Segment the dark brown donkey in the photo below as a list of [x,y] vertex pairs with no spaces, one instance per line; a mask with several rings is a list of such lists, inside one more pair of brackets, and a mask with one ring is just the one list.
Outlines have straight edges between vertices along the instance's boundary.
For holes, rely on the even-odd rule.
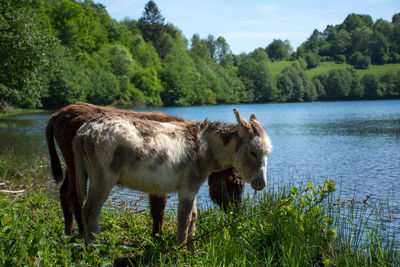
[[[72,147],[72,141],[78,130],[83,124],[101,115],[122,115],[134,118],[152,120],[162,122],[183,121],[183,119],[161,113],[143,112],[137,112],[119,109],[108,108],[79,102],[65,107],[53,114],[50,118],[46,128],[46,136],[50,157],[52,172],[56,183],[63,182],[60,191],[61,204],[64,214],[65,230],[67,234],[72,234],[76,233],[74,225],[73,215],[76,218],[80,232],[84,233],[81,212],[82,208],[78,201],[76,189],[76,178],[74,158]],[[244,186],[244,182],[232,168],[211,174],[209,178],[210,192],[211,199],[226,210],[231,205],[239,207]],[[162,232],[162,227],[165,208],[166,206],[167,196],[150,195],[150,209],[153,220],[153,235]],[[63,180],[62,170],[59,158],[55,148],[54,137],[64,157],[66,165],[66,172]]]

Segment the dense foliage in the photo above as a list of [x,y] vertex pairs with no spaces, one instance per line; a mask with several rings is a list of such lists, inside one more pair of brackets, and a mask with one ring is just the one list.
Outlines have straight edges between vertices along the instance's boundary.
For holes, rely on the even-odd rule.
[[368,68],[369,63],[375,64],[396,63],[400,63],[400,27],[399,14],[394,15],[391,23],[380,18],[374,22],[369,15],[349,14],[342,23],[334,26],[328,25],[322,33],[315,29],[310,38],[298,48],[297,53],[300,56],[305,56],[309,53],[314,53],[318,55],[325,61],[345,60],[356,67],[361,69]]
[[[374,22],[369,15],[350,14],[342,24],[327,27],[322,33],[317,30],[294,53],[289,42],[276,39],[264,48],[258,48],[247,54],[234,55],[225,39],[209,35],[205,39],[196,34],[188,41],[177,27],[167,22],[155,2],[150,1],[145,5],[142,17],[137,20],[127,19],[119,22],[111,18],[103,5],[97,4],[92,0],[2,0],[0,4],[0,100],[16,106],[55,108],[78,101],[86,101],[97,104],[129,107],[146,106],[180,106],[237,103],[262,103],[274,101],[312,101],[322,99],[341,99],[399,97],[399,74],[391,71],[382,76],[359,77],[352,69],[331,71],[310,80],[305,74],[306,70],[316,68],[321,62],[332,61],[340,63],[349,63],[356,69],[368,69],[371,64],[400,63],[400,14],[395,14],[391,23],[381,19]],[[290,59],[294,64],[273,76],[267,63],[276,62]]]

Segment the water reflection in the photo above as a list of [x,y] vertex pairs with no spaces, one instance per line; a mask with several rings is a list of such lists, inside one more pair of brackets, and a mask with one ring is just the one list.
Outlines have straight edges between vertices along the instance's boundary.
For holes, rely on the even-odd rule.
[[16,155],[23,157],[33,153],[41,153],[45,151],[46,146],[45,142],[44,129],[50,114],[43,114],[39,115],[24,115],[0,119],[0,153],[11,152]]

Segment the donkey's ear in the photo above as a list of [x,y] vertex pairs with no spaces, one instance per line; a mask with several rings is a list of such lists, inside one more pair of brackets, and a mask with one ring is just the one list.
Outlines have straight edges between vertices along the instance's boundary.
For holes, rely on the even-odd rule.
[[255,114],[251,114],[250,118],[250,122],[253,121],[258,121],[257,116],[256,118]]
[[235,115],[239,128],[239,135],[240,137],[244,137],[248,135],[252,129],[251,124],[244,119],[234,107],[233,110],[233,111]]

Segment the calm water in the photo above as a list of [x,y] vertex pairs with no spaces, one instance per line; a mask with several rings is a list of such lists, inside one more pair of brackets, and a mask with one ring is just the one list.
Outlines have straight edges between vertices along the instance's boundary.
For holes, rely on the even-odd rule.
[[[317,184],[330,177],[341,184],[341,198],[362,201],[368,194],[372,194],[369,203],[383,202],[387,203],[386,213],[397,233],[400,231],[400,200],[399,196],[400,186],[400,100],[390,101],[330,102],[320,103],[307,103],[234,105],[246,120],[254,112],[271,138],[274,148],[269,160],[268,169],[269,183],[279,180],[301,183],[310,180]],[[12,150],[25,156],[31,153],[44,153],[46,149],[44,138],[44,128],[49,115],[27,115],[0,120],[0,151]],[[156,109],[163,112],[192,120],[202,120],[206,118],[227,122],[235,122],[231,106],[209,106],[205,107],[171,108]],[[116,187],[112,195],[112,199],[123,199],[134,203],[143,201],[142,194],[136,195],[129,189]],[[205,184],[199,194],[198,206],[209,206],[208,188]],[[176,202],[176,195],[171,195],[170,203]],[[248,193],[253,194],[254,190],[247,188]]]

